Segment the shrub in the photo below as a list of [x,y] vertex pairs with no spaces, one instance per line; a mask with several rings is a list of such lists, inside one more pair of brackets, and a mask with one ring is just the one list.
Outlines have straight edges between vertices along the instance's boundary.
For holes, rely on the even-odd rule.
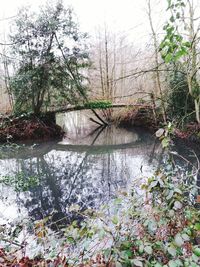
[[175,118],[180,119],[182,118],[186,120],[191,120],[195,119],[195,115],[194,112],[195,108],[194,105],[194,101],[192,97],[189,93],[188,85],[187,82],[186,77],[183,73],[176,71],[175,71],[171,74],[170,78],[169,83],[170,88],[168,96],[168,105],[167,112],[170,118]]
[[[32,230],[35,234],[34,243],[35,248],[38,246],[41,258],[58,263],[62,266],[98,266],[129,267],[133,266],[148,267],[177,267],[181,266],[188,267],[196,267],[200,266],[200,247],[199,243],[200,219],[200,214],[199,210],[195,208],[194,199],[197,193],[196,181],[192,180],[193,174],[186,177],[180,176],[180,171],[174,172],[167,166],[168,172],[162,172],[158,171],[143,184],[138,192],[135,185],[129,194],[125,193],[111,203],[109,207],[104,207],[101,211],[89,210],[81,212],[78,205],[71,206],[69,210],[78,214],[82,214],[86,219],[80,225],[74,222],[69,226],[64,228],[62,236],[57,235],[48,230],[48,219],[32,224]],[[16,236],[4,236],[5,232],[13,232],[13,228],[12,231],[1,231],[1,240],[7,240],[9,245],[8,252],[16,244],[20,245]],[[20,228],[26,233],[26,224],[24,220]],[[25,250],[30,252],[31,245]],[[28,226],[30,229],[30,222]],[[26,241],[25,245],[28,246]]]

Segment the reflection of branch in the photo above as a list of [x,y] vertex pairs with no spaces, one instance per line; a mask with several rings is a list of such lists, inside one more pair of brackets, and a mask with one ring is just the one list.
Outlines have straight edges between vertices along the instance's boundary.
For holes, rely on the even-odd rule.
[[74,189],[75,183],[78,177],[78,176],[83,168],[84,165],[86,161],[88,156],[90,155],[86,152],[86,153],[83,159],[76,170],[69,176],[71,177],[68,177],[69,179],[75,175],[74,179],[71,185],[71,189],[68,196],[66,200],[67,201],[69,200]]
[[102,127],[96,136],[91,144],[92,147],[100,135],[104,130],[107,126],[106,125]]
[[86,152],[86,153],[83,159],[78,167],[70,176],[71,177],[73,177],[75,174],[75,177],[72,183],[72,186],[68,197],[67,199],[68,201],[71,196],[72,192],[74,188],[75,183],[86,161],[88,156],[89,156],[89,152],[91,148],[94,144],[100,135],[106,127],[106,125],[101,128],[97,128],[97,130],[100,129],[100,130],[95,137],[91,144]]
[[152,163],[155,155],[156,141],[156,139],[155,139],[152,151],[150,154],[149,159],[148,163],[149,162],[150,165]]
[[11,246],[12,244],[21,248],[21,249],[25,247],[25,245],[21,244],[18,243],[12,240],[8,240],[4,238],[1,238],[1,240],[5,242],[10,244]]
[[161,169],[160,168],[162,162],[163,156],[165,150],[162,146],[162,150],[160,155],[159,156],[158,165],[157,169]]
[[92,118],[90,118],[90,122],[91,121],[101,126],[102,126],[102,124]]
[[94,109],[91,109],[91,110],[94,114],[103,124],[104,125],[108,125],[108,123],[103,120],[97,113]]
[[101,128],[102,128],[102,125],[101,125],[96,128],[91,132],[87,135],[88,136],[86,137],[91,136],[95,133]]
[[0,45],[5,46],[11,46],[17,44],[21,43],[20,42],[10,43],[1,43],[0,41]]
[[[56,183],[54,179],[55,176],[54,175],[49,167],[49,165],[46,161],[44,157],[44,156],[40,158],[41,162],[41,167],[47,179],[47,183],[52,195],[52,197],[54,200],[54,206],[56,210],[62,213],[63,213],[62,208],[60,204],[59,197],[61,197],[61,191],[60,187],[56,185]],[[41,205],[42,203],[42,207],[44,210],[43,202],[42,200]]]
[[174,151],[173,151],[168,152],[172,155],[176,156],[184,160],[187,164],[193,166],[191,167],[195,167],[196,170],[196,166],[184,157],[176,152]]

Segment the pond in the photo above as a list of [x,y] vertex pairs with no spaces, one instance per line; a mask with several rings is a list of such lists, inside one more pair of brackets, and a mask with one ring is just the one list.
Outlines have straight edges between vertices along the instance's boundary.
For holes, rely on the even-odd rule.
[[35,220],[39,220],[51,215],[54,222],[61,222],[65,224],[75,219],[81,219],[69,211],[71,205],[79,205],[82,211],[89,208],[98,209],[101,205],[106,204],[120,192],[129,190],[134,182],[136,187],[141,185],[142,180],[150,176],[158,167],[161,163],[163,156],[163,151],[159,142],[155,139],[154,135],[143,129],[137,128],[119,128],[114,126],[100,127],[93,122],[89,120],[90,116],[87,111],[78,111],[64,114],[58,114],[57,119],[57,123],[61,125],[66,133],[63,140],[57,140],[44,143],[39,143],[35,144],[31,143],[23,145],[7,147],[2,147],[0,153],[0,173],[3,180],[0,184],[0,223],[14,220],[20,216],[27,216]]

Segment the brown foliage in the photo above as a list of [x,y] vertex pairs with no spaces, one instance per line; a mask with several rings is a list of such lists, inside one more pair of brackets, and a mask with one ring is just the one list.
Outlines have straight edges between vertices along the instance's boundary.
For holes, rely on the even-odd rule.
[[57,137],[59,138],[62,137],[63,133],[62,129],[52,120],[50,119],[42,119],[35,117],[31,117],[33,118],[12,118],[14,119],[3,118],[0,120],[0,124],[3,126],[0,129],[0,142],[12,141],[29,140],[46,140]]

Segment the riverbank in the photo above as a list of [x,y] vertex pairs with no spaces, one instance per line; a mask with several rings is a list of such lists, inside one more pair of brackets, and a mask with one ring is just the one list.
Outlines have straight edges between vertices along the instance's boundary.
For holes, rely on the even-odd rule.
[[190,142],[200,144],[200,124],[194,123],[190,123],[192,124],[185,125],[184,129],[182,130],[177,128],[175,129],[175,133],[176,137],[177,137],[186,141],[186,142]]
[[[32,115],[23,115],[18,117],[10,116],[2,116],[0,119],[0,143],[13,142],[21,141],[26,140],[38,141],[51,140],[57,138],[61,138],[64,136],[64,132],[62,128],[56,124],[55,113],[50,112],[39,117]],[[109,112],[103,112],[103,119],[108,121],[108,124],[114,124],[120,127],[140,127],[144,128],[148,131],[155,133],[158,129],[164,127],[164,125],[161,114],[156,116],[155,117],[155,113],[151,106],[139,106],[141,107],[130,108],[132,107],[123,108],[116,112],[112,109],[109,109]],[[188,142],[192,142],[200,144],[200,125],[196,123],[191,123],[180,127],[175,125],[174,128],[174,137],[182,139]]]
[[[121,114],[117,120],[119,125],[123,127],[128,127],[132,126],[141,127],[146,129],[154,133],[160,128],[165,127],[163,126],[164,124],[161,115],[157,117],[156,117],[151,108],[142,108],[138,110],[137,109],[133,109]],[[174,124],[174,129],[173,134],[175,138],[178,138],[183,140],[186,142],[188,142],[200,144],[200,124],[199,124],[195,122],[193,122],[183,125],[178,125]]]
[[[0,142],[3,143],[8,142],[6,141],[14,142],[26,140],[50,140],[54,138],[63,138],[64,133],[61,127],[56,124],[56,112],[49,112],[41,116],[37,117],[33,115],[22,115],[17,117],[8,115],[0,117]],[[117,125],[120,127],[124,127],[141,126],[146,128],[149,130],[156,130],[156,125],[154,120],[152,116],[152,111],[151,107],[147,106],[138,106],[134,108],[129,106],[125,107],[127,108],[122,107],[116,112],[116,108],[109,108],[108,110],[96,108],[96,112],[98,113],[98,117],[94,116],[94,118],[88,118],[88,121],[93,119],[94,123],[98,120],[98,125],[104,126],[102,123],[104,120],[108,125],[113,124]],[[103,119],[101,122],[98,118]]]
[[4,116],[0,118],[0,142],[2,143],[19,141],[30,140],[48,140],[56,138],[61,138],[65,134],[64,133],[61,127],[56,124],[55,119],[50,116],[51,115],[38,117],[31,115],[24,115],[22,116],[17,117],[11,116]]

